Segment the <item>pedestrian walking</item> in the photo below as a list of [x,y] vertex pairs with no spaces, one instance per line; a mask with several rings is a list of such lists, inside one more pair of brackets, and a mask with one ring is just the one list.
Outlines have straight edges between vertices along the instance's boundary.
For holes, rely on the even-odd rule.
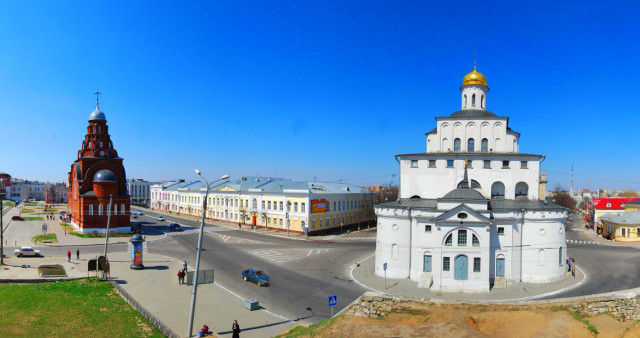
[[570,258],[567,258],[566,261],[568,270],[567,271],[567,272],[571,272],[571,262]]
[[80,254],[79,249],[77,249],[76,252],[76,259],[79,260]]
[[571,258],[571,271],[574,278],[575,278],[575,259],[573,258]]
[[71,254],[69,250],[68,250],[67,254],[68,262],[70,262]]
[[177,274],[178,278],[179,285],[183,284],[184,274],[183,270],[179,269]]
[[183,263],[183,270],[186,275],[188,264],[187,266],[187,262],[186,259]]
[[237,322],[237,320],[234,320],[232,326],[232,332],[233,330],[232,338],[238,338],[240,337],[239,333],[240,335],[241,330]]

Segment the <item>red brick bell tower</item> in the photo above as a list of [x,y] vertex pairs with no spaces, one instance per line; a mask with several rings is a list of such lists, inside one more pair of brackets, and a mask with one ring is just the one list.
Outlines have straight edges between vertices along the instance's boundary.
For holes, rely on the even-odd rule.
[[[99,108],[99,102],[96,102],[96,108],[90,115],[86,134],[82,146],[77,155],[77,159],[71,166],[71,170],[68,174],[69,189],[68,202],[72,225],[83,232],[105,232],[107,227],[107,216],[109,211],[111,215],[109,230],[116,232],[130,232],[130,197],[127,191],[125,170],[123,166],[123,159],[119,157],[111,141],[105,115]],[[110,197],[112,201],[112,207],[108,208]]]

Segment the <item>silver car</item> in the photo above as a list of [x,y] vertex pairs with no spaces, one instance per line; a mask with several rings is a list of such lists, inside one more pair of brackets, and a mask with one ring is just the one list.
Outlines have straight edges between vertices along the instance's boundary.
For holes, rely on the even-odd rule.
[[21,247],[20,249],[16,249],[14,252],[15,255],[19,257],[28,256],[37,257],[41,256],[41,254],[39,250],[34,250],[33,248],[29,247]]

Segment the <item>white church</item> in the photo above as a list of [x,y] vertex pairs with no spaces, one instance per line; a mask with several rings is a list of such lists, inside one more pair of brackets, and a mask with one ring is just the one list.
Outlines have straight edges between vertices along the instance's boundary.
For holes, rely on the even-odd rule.
[[426,153],[396,155],[400,170],[399,200],[375,206],[378,222],[375,268],[376,275],[394,279],[408,278],[418,282],[418,286],[446,292],[489,292],[493,287],[500,288],[519,282],[547,283],[563,278],[566,268],[565,222],[568,214],[565,208],[539,200],[540,164],[544,159],[543,155],[519,153],[518,145],[520,134],[508,127],[508,117],[498,116],[486,109],[488,88],[486,78],[475,69],[465,76],[461,88],[462,109],[444,117],[435,117],[437,126],[426,134]]

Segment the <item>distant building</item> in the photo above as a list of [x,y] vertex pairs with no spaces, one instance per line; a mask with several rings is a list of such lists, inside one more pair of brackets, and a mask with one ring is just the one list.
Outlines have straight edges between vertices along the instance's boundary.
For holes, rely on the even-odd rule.
[[614,240],[624,242],[635,242],[640,241],[640,210],[620,213],[601,215],[600,220],[603,228],[602,232],[604,237],[608,237]]
[[596,231],[602,224],[599,218],[606,214],[613,213],[624,212],[626,203],[638,200],[640,198],[636,197],[631,198],[611,197],[613,198],[593,198],[592,202],[593,204],[593,220]]
[[[366,199],[368,192],[361,188],[349,184],[294,181],[279,178],[257,177],[244,177],[234,182],[229,180],[219,182],[210,190],[206,214],[207,218],[238,224],[245,224],[277,230],[309,234],[325,232],[331,230],[353,228],[372,220],[371,214],[365,212],[367,206]],[[201,215],[206,186],[204,182],[196,181],[194,182],[167,182],[151,186],[151,208],[181,214],[196,216]]]
[[150,187],[152,183],[145,181],[141,179],[132,179],[127,182],[127,187],[131,200],[131,205],[138,205],[145,206],[149,205],[150,201]]
[[45,203],[68,203],[68,188],[66,183],[60,183],[54,184],[48,183],[44,185]]
[[[123,161],[113,146],[109,133],[105,114],[96,107],[89,117],[87,132],[82,143],[82,148],[77,153],[77,158],[72,165],[68,174],[69,190],[68,195],[72,226],[83,232],[106,232],[108,215],[111,214],[109,227],[109,231],[120,232],[130,232],[130,198],[127,192],[126,177]],[[112,208],[108,207],[112,199]]]

